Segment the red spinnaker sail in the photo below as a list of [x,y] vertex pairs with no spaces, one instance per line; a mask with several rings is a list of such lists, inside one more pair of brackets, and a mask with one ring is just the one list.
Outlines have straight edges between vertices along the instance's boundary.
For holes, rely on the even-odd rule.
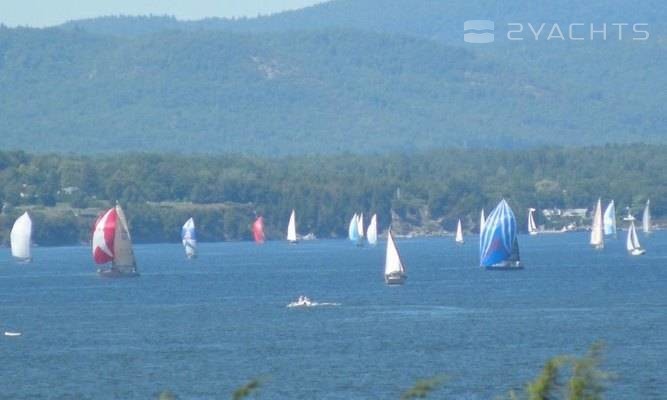
[[265,239],[264,231],[264,227],[263,216],[262,218],[261,216],[257,218],[252,227],[253,235],[255,242],[259,244],[263,243]]
[[113,260],[114,241],[117,217],[117,213],[115,208],[111,208],[98,218],[95,224],[92,241],[92,252],[94,261],[98,264],[102,264],[107,263]]

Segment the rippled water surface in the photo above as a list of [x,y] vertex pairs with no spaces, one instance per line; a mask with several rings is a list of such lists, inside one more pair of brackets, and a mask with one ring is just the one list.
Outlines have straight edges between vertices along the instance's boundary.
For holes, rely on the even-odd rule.
[[[417,379],[445,373],[448,382],[434,398],[489,399],[522,385],[537,374],[547,357],[565,353],[582,353],[597,339],[607,343],[605,367],[618,375],[610,390],[609,398],[662,399],[667,382],[662,368],[667,355],[667,232],[660,232],[648,238],[640,237],[649,253],[642,257],[629,257],[624,250],[624,239],[611,240],[602,253],[589,249],[584,233],[519,238],[526,270],[496,273],[477,268],[477,239],[471,235],[460,248],[450,238],[397,240],[410,277],[403,287],[386,287],[383,282],[384,242],[376,248],[357,248],[346,241],[311,241],[292,246],[274,241],[260,247],[250,243],[201,244],[199,260],[188,262],[177,244],[140,245],[135,248],[142,276],[136,279],[110,280],[97,277],[87,248],[35,248],[33,264],[21,265],[11,262],[8,249],[0,249],[0,331],[21,331],[22,337],[0,337],[0,398],[25,399],[149,399],[167,388],[183,399],[227,399],[234,388],[257,376],[263,381],[259,399],[395,399]],[[341,304],[308,309],[288,309],[285,305],[303,293],[316,301]]]

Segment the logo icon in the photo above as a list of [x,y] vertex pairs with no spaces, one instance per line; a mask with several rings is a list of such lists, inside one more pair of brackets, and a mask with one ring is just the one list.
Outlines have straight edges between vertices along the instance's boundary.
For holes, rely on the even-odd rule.
[[494,42],[495,37],[494,32],[495,26],[494,21],[488,20],[468,20],[464,22],[464,41],[468,43],[482,44]]

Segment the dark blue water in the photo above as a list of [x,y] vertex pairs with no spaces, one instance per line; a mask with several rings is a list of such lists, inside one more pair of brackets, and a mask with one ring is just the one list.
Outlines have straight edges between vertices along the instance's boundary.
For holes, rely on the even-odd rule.
[[[471,236],[463,247],[454,246],[451,238],[398,241],[410,277],[404,287],[386,287],[382,280],[384,247],[358,249],[345,241],[314,241],[292,246],[276,242],[260,246],[249,243],[202,244],[198,261],[186,262],[179,244],[135,246],[142,275],[139,279],[105,280],[95,275],[88,248],[36,248],[32,265],[14,265],[5,249],[0,249],[0,331],[21,331],[22,338],[0,337],[0,398],[25,399],[148,399],[167,388],[184,399],[227,399],[232,390],[255,376],[263,380],[260,399],[395,399],[417,379],[445,373],[449,380],[435,398],[488,399],[522,385],[536,375],[547,357],[565,353],[582,354],[596,339],[607,342],[605,368],[617,374],[608,398],[639,399],[662,399],[667,382],[663,369],[667,354],[667,231],[642,240],[649,251],[645,257],[628,257],[621,239],[609,243],[603,253],[590,250],[584,233],[520,238],[525,271],[493,272],[477,268],[477,241]],[[341,306],[290,310],[284,306],[302,293],[318,301],[339,302]]]

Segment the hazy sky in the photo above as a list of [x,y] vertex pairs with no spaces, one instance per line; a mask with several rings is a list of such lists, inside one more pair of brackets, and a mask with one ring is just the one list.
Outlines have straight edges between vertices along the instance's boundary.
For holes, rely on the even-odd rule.
[[255,16],[259,14],[267,14],[289,9],[299,8],[321,2],[323,0],[0,0],[0,23],[10,26],[24,25],[36,27],[52,26],[74,19],[88,18],[105,15],[145,15],[149,14],[162,15],[173,15],[180,19],[198,19],[209,17]]

